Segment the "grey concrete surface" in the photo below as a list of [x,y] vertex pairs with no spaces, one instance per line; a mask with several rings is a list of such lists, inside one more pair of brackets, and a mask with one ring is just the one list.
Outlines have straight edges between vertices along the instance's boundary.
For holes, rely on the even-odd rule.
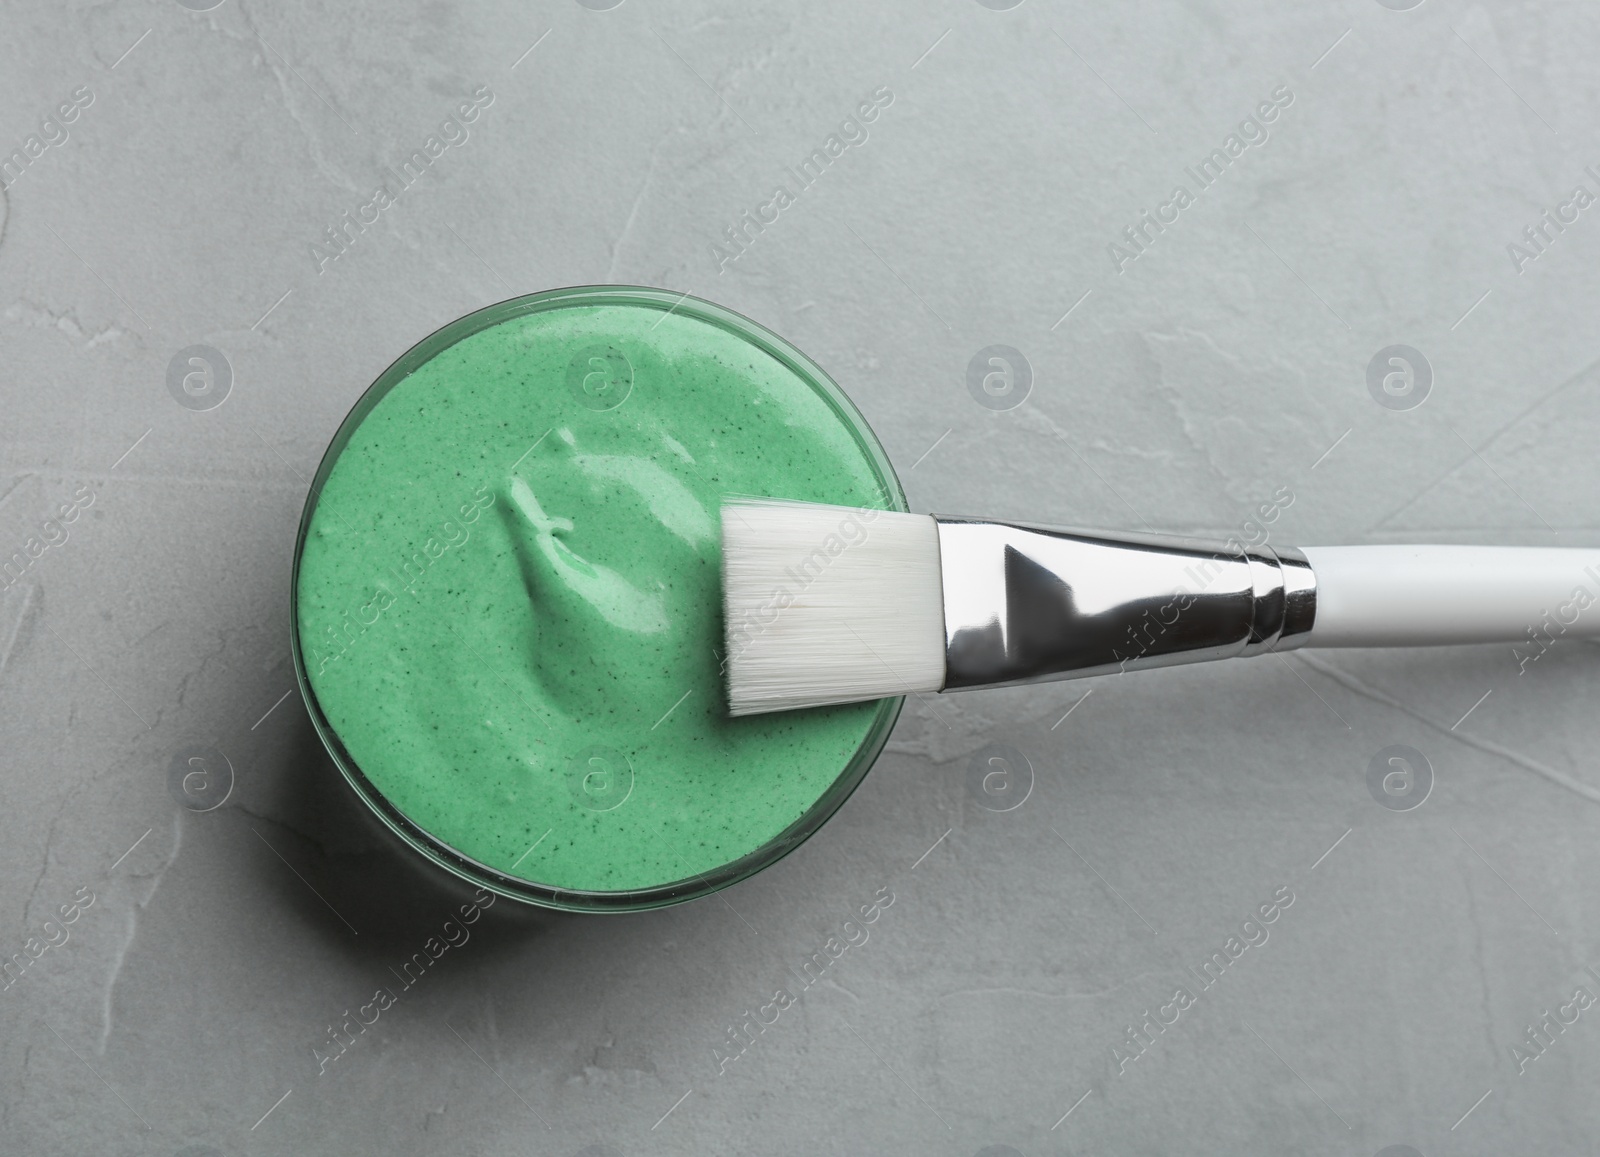
[[[307,482],[340,418],[390,360],[447,320],[512,294],[571,284],[629,281],[691,291],[760,319],[821,361],[857,401],[898,463],[915,509],[1312,543],[1458,541],[1597,546],[1600,141],[1594,6],[1433,0],[849,3],[303,3],[10,3],[0,23],[0,383],[0,555],[38,550],[0,598],[0,956],[30,961],[0,996],[0,1151],[9,1154],[557,1154],[1578,1153],[1600,1138],[1600,1048],[1599,969],[1600,653],[1585,643],[1297,656],[912,703],[866,784],[803,850],[723,896],[648,915],[583,919],[496,907],[323,1072],[330,1032],[438,928],[459,897],[363,825],[309,727],[288,659],[289,558]],[[881,887],[895,898],[859,943],[725,1067],[717,1051]],[[441,155],[336,257],[315,247],[434,135]],[[716,247],[834,133],[843,155],[740,250]],[[1025,756],[1032,790],[991,796],[971,786],[973,757],[999,742]],[[482,85],[494,99],[464,134],[443,124]],[[880,87],[894,99],[863,136],[845,121]],[[195,748],[210,784],[168,787]]]

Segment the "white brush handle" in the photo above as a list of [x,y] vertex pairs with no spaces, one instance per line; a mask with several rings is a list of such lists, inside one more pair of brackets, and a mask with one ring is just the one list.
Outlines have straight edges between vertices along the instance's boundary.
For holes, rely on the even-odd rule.
[[1381,647],[1524,641],[1530,633],[1600,637],[1600,584],[1600,549],[1433,545],[1378,545],[1302,548],[1316,577],[1316,611],[1308,647]]

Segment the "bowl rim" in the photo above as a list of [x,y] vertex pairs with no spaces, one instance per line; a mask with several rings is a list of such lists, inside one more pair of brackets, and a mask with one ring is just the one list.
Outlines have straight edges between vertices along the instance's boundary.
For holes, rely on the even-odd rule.
[[312,479],[300,517],[291,570],[290,635],[296,683],[319,738],[350,788],[402,843],[452,875],[504,897],[547,909],[589,913],[613,913],[654,909],[713,894],[767,868],[797,848],[843,805],[876,761],[903,707],[903,696],[881,699],[871,726],[844,769],[812,806],[773,839],[712,871],[645,888],[610,891],[562,889],[509,875],[457,850],[401,812],[363,773],[321,708],[310,679],[300,634],[299,581],[305,543],[322,489],[356,430],[381,400],[419,368],[459,341],[519,316],[582,305],[624,305],[662,310],[701,320],[743,338],[785,366],[813,388],[851,431],[877,476],[886,509],[905,513],[909,509],[902,486],[884,449],[856,405],[819,365],[770,329],[737,312],[685,292],[633,285],[584,285],[546,290],[502,300],[461,316],[417,341],[372,381],[339,424]]

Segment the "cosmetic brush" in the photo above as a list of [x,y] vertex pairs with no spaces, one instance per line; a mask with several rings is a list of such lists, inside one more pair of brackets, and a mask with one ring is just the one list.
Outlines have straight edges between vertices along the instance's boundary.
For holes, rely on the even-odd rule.
[[1600,636],[1600,612],[1584,613],[1600,596],[1600,549],[1440,545],[1385,545],[1290,548],[1049,527],[1007,521],[911,514],[767,499],[725,501],[722,512],[726,671],[730,713],[739,716],[904,695],[1006,686],[1314,647],[1387,647],[1506,642],[1539,646],[1556,635]]

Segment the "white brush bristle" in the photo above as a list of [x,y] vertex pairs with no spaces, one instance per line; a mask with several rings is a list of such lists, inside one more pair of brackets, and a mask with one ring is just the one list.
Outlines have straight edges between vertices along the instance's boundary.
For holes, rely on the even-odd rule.
[[722,509],[724,599],[730,714],[740,716],[940,690],[945,678],[944,614],[937,525],[931,516],[766,499],[727,500]]

